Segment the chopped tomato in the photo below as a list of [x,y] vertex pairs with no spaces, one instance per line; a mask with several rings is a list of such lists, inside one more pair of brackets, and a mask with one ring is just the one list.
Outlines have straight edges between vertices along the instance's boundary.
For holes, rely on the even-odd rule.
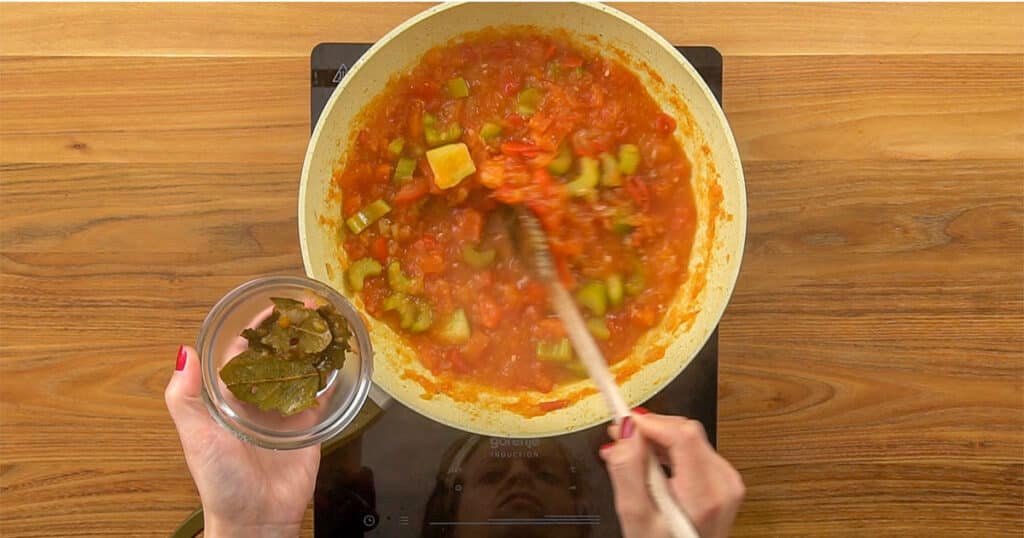
[[654,123],[656,129],[663,134],[670,134],[676,130],[676,121],[670,116],[664,113],[660,113],[655,116]]
[[393,202],[397,205],[408,205],[418,200],[429,193],[429,180],[422,178],[415,178],[411,181],[400,188],[393,198]]
[[534,157],[542,150],[539,147],[531,143],[513,142],[506,142],[501,144],[500,148],[503,154],[511,156],[519,156]]
[[388,241],[386,237],[380,236],[374,240],[371,252],[372,256],[377,260],[382,263],[386,262],[388,255]]
[[[404,274],[418,282],[412,300],[432,313],[428,330],[401,329],[402,316],[383,306],[396,291],[385,274],[367,279],[359,295],[368,314],[398,331],[438,380],[438,392],[458,381],[529,394],[549,391],[579,375],[564,365],[537,357],[537,345],[543,341],[559,343],[566,333],[550,307],[546,288],[517,254],[505,204],[521,204],[536,215],[546,234],[559,279],[574,292],[589,283],[621,281],[630,291],[604,315],[611,338],[597,342],[611,364],[627,356],[649,328],[658,324],[688,274],[661,269],[687,267],[697,223],[691,181],[692,169],[682,145],[674,135],[676,120],[660,108],[637,76],[613,57],[605,58],[558,35],[521,29],[491,29],[425,51],[418,63],[396,75],[357,117],[356,133],[344,149],[349,158],[331,175],[344,219],[375,203],[371,212],[387,223],[344,234],[343,249],[348,261],[370,257],[383,264],[398,262]],[[424,152],[448,144],[465,144],[476,169],[448,190],[438,188]],[[553,396],[531,400],[532,412],[543,413],[569,404]],[[393,177],[401,158],[417,160],[411,178],[396,186]],[[530,87],[544,93],[538,109],[519,102],[521,90]],[[617,167],[635,172],[616,174],[609,167],[615,158]]]

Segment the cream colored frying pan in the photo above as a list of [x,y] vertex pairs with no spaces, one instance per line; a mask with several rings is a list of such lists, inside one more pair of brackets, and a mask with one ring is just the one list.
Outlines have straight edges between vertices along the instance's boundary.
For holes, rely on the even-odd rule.
[[[361,298],[346,291],[342,277],[349,261],[337,242],[335,223],[340,223],[340,198],[328,196],[333,170],[344,165],[349,138],[358,112],[382,89],[391,76],[416,63],[422,53],[459,35],[492,26],[527,25],[541,29],[564,29],[585,45],[606,51],[621,51],[663,109],[677,119],[677,135],[693,165],[693,182],[699,221],[689,267],[647,268],[654,279],[659,272],[685,271],[689,274],[661,323],[642,338],[629,356],[612,369],[621,380],[623,393],[631,405],[647,400],[676,377],[701,349],[722,316],[737,277],[743,249],[746,218],[745,188],[738,152],[724,114],[697,72],[667,41],[640,22],[612,8],[597,4],[554,4],[458,3],[436,6],[408,20],[378,41],[351,69],[327,104],[312,135],[303,166],[299,199],[299,231],[306,274],[340,289],[361,309]],[[490,393],[458,381],[438,379],[419,364],[414,350],[383,322],[365,315],[376,355],[373,381],[379,389],[373,398],[379,404],[390,397],[432,419],[462,430],[493,436],[536,437],[569,433],[610,419],[611,414],[589,380],[558,388],[551,393]],[[525,416],[521,409],[540,409],[540,404],[564,399],[575,402],[566,407],[535,416]]]

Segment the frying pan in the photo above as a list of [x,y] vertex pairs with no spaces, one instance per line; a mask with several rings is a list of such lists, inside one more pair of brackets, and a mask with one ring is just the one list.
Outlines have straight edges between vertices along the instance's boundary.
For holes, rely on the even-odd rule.
[[[565,30],[577,43],[621,59],[641,80],[664,111],[677,119],[676,135],[690,160],[698,223],[688,267],[647,267],[651,280],[668,271],[686,271],[688,275],[661,322],[642,337],[629,356],[612,367],[631,406],[647,400],[682,372],[712,333],[724,311],[738,273],[743,247],[746,219],[745,185],[737,149],[723,112],[694,68],[663,38],[632,17],[604,5],[568,3],[455,3],[435,6],[406,21],[382,38],[354,65],[330,98],[313,132],[302,169],[298,211],[301,248],[306,274],[340,289],[363,312],[376,354],[373,381],[378,389],[372,397],[379,404],[391,397],[425,416],[458,429],[490,436],[538,437],[570,433],[610,419],[610,412],[588,379],[558,388],[549,393],[481,391],[469,383],[433,375],[417,361],[416,352],[385,323],[366,314],[360,296],[347,290],[342,278],[349,263],[337,240],[344,192],[331,194],[332,171],[344,166],[351,133],[356,132],[358,113],[397,74],[414,65],[423,53],[460,35],[492,26],[525,25],[543,30]],[[560,400],[570,404],[546,413],[538,411]]]

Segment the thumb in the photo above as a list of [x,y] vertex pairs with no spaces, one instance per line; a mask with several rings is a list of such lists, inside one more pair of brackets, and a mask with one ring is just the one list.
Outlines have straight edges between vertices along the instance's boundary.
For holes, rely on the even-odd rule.
[[[646,482],[646,461],[647,453],[644,439],[630,426],[622,429],[631,432],[617,441],[601,448],[600,455],[606,464],[614,491],[615,507],[625,529],[633,530],[625,535],[644,536],[643,531],[653,520],[656,509],[649,495]],[[625,421],[633,419],[626,417]]]
[[189,346],[182,345],[179,349],[176,360],[175,370],[165,390],[165,402],[172,419],[180,432],[188,423],[207,414],[206,410],[201,397],[201,387],[202,383],[200,362],[196,350]]

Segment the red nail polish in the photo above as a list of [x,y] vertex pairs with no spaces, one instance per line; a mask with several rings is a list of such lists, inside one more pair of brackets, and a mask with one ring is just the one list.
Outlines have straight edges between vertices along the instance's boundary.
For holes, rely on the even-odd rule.
[[625,417],[622,421],[620,428],[621,438],[626,439],[630,438],[633,434],[635,425],[631,417]]
[[186,365],[187,357],[187,351],[183,345],[179,347],[177,355],[175,370],[178,371],[182,371]]
[[633,412],[639,415],[646,415],[650,413],[650,411],[643,407],[637,407],[633,409]]
[[616,444],[613,442],[603,444],[600,448],[600,450],[603,451],[610,448],[614,446]]

